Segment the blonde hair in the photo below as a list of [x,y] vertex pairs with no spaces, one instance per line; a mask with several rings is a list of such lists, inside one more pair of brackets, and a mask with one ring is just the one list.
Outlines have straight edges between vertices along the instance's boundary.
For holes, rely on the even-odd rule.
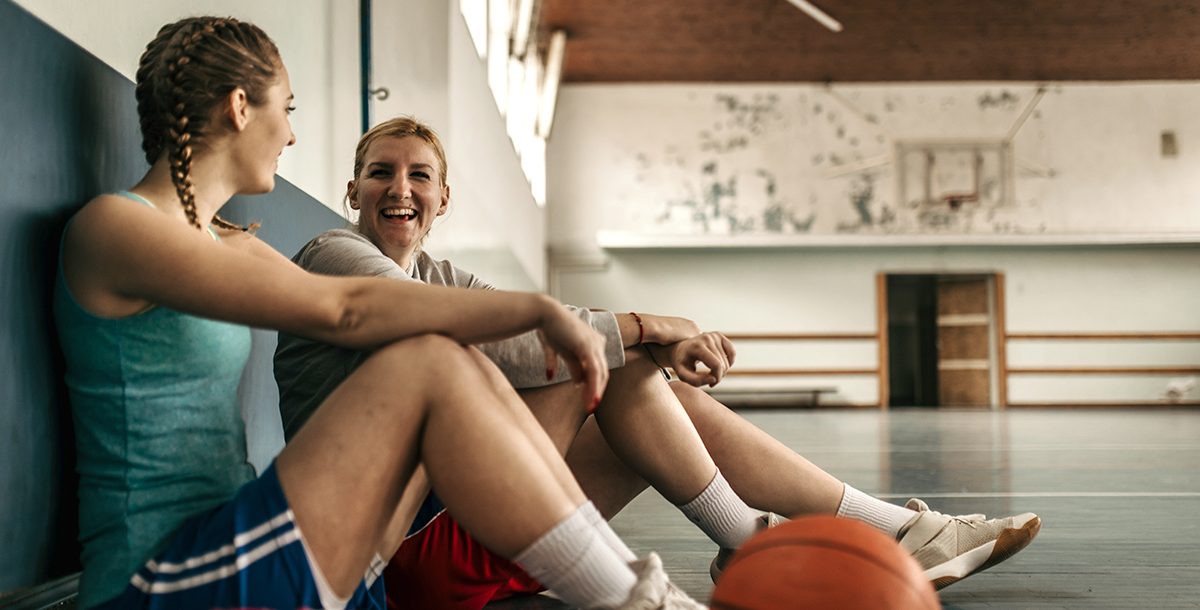
[[[190,172],[194,146],[206,136],[209,121],[219,104],[236,88],[243,88],[251,105],[260,105],[265,102],[268,88],[278,80],[282,63],[276,45],[259,27],[232,18],[190,17],[163,26],[141,56],[136,76],[136,97],[146,159],[152,166],[165,152],[168,156],[171,179],[190,224],[202,230],[196,211],[194,190]],[[215,216],[212,223],[223,228],[241,230],[248,229]]]
[[418,137],[430,145],[439,163],[439,175],[443,186],[447,186],[448,168],[444,149],[435,131],[430,127],[409,116],[401,116],[383,122],[373,127],[361,136],[356,148],[353,171],[353,178],[356,184],[347,194],[346,198],[347,202],[355,199],[357,194],[357,182],[360,174],[363,169],[367,152],[372,144],[378,140],[386,138]]

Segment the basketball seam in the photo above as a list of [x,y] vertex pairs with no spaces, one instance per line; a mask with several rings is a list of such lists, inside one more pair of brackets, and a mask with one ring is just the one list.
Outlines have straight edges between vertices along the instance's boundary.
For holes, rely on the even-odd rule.
[[746,554],[740,556],[736,555],[726,568],[726,573],[742,560],[769,549],[792,546],[817,546],[832,550],[840,551],[866,560],[882,568],[913,589],[909,580],[903,573],[899,572],[887,563],[879,561],[873,556],[862,552],[856,547],[849,545],[817,539],[806,538],[801,540],[790,540],[778,542],[765,543]]

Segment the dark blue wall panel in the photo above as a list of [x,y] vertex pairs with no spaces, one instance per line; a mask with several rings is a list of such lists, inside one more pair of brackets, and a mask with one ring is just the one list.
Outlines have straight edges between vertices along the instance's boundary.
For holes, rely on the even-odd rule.
[[[0,246],[0,261],[0,593],[77,570],[73,441],[62,381],[61,364],[49,308],[60,231],[69,214],[97,194],[132,186],[146,169],[141,151],[132,82],[8,0],[0,0]],[[281,179],[275,193],[231,203],[229,217],[262,220],[261,236],[289,256],[313,234],[342,222],[334,213]],[[270,361],[274,333],[257,332],[254,358],[244,377],[242,393],[248,424],[248,445],[258,464],[270,458],[281,440]]]

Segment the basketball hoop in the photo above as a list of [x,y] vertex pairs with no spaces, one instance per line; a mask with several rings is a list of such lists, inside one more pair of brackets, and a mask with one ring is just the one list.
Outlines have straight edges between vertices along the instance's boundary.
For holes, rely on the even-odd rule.
[[971,203],[979,201],[979,195],[977,191],[974,193],[964,193],[946,194],[941,197],[942,201],[952,210],[956,210],[960,209],[963,203]]

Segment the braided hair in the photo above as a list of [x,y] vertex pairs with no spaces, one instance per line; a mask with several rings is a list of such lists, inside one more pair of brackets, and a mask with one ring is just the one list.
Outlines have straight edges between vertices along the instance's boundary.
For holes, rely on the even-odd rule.
[[[152,165],[165,153],[168,158],[171,180],[190,224],[202,230],[197,214],[191,168],[194,147],[204,141],[211,118],[218,107],[235,88],[243,88],[251,105],[264,104],[269,87],[277,80],[282,63],[276,45],[259,27],[231,18],[207,17],[191,17],[163,26],[141,56],[136,76],[136,96],[142,136],[142,146],[147,162]],[[212,223],[221,228],[245,231],[249,229],[215,215]]]

